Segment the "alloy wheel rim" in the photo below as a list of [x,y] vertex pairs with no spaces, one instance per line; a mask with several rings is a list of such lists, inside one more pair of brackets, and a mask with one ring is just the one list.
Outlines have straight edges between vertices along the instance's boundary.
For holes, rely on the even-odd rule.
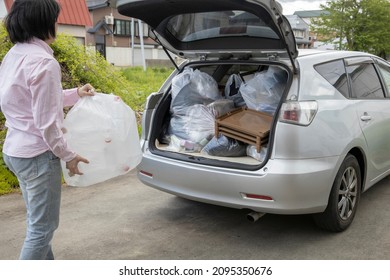
[[349,166],[345,171],[342,177],[341,183],[339,187],[338,204],[338,211],[339,217],[343,220],[347,220],[353,213],[356,204],[357,198],[357,177],[355,169]]

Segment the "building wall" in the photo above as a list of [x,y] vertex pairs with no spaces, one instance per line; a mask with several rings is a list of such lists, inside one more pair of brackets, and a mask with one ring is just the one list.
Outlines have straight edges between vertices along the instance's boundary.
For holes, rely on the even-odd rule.
[[[131,20],[131,18],[122,15],[118,13],[117,9],[114,9],[110,7],[103,8],[97,9],[90,11],[92,17],[92,21],[95,26],[99,21],[104,19],[108,15],[112,14],[115,19],[127,20]],[[129,37],[115,36],[109,34],[102,28],[95,34],[102,35],[106,35],[106,45],[109,47],[113,46],[120,47],[130,47],[131,42]],[[95,43],[93,36],[88,36],[87,45],[94,45]],[[155,44],[153,40],[144,36],[144,44]],[[135,37],[135,43],[140,43],[139,38]],[[109,26],[111,29],[113,32],[113,26]],[[148,34],[143,34],[146,35]]]
[[[104,28],[100,28],[95,34],[88,33],[86,45],[90,48],[96,48],[96,36],[104,36],[106,47],[105,52],[107,61],[112,64],[119,67],[138,66],[142,66],[143,64],[141,46],[139,37],[134,37],[134,53],[131,48],[132,44],[131,40],[131,36],[116,36],[108,32]],[[150,38],[145,33],[143,38],[144,42],[144,57],[145,61],[153,59],[169,62],[169,59],[161,47],[160,47]],[[100,20],[104,20],[105,16],[113,14],[114,19],[131,20],[131,18],[119,14],[117,10],[110,7],[105,7],[90,11],[94,27]],[[113,25],[108,26],[113,32]]]
[[5,4],[6,3],[2,0],[0,0],[0,19],[4,18],[7,14],[7,10]]
[[295,37],[297,46],[302,49],[306,48],[310,48],[312,43],[310,40],[310,36],[309,34],[310,30],[310,26],[303,19],[297,15],[293,14],[295,15],[290,15],[286,16],[288,20],[289,21]]
[[[106,60],[110,63],[116,66],[120,67],[139,66],[143,66],[141,46],[136,44],[133,52],[131,48],[121,47],[106,47]],[[149,46],[145,46],[144,52],[145,56],[145,60],[148,65],[148,61],[155,60],[160,63],[155,63],[158,64],[167,65],[170,67],[172,66],[170,60],[161,47],[156,48]],[[96,51],[93,45],[88,47],[88,48]],[[172,55],[173,59],[176,56]]]
[[86,41],[86,37],[85,39],[86,34],[86,30],[85,26],[67,25],[58,25],[58,29],[57,32],[60,33],[64,33],[68,35],[70,35],[76,38],[81,44],[85,45]]

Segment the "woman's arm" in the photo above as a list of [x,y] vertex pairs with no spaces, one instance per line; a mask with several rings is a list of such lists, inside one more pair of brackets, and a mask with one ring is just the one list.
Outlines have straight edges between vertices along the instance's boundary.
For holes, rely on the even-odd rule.
[[88,83],[83,86],[78,88],[63,90],[64,96],[64,101],[63,106],[66,107],[72,106],[78,101],[80,97],[87,96],[93,96],[94,94],[94,88]]

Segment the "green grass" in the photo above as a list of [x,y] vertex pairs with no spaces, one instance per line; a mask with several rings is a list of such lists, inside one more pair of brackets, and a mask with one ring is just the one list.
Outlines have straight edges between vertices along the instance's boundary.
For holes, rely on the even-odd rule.
[[[169,68],[149,68],[145,71],[140,67],[132,67],[120,70],[132,86],[131,90],[131,94],[126,95],[122,94],[118,94],[126,104],[130,105],[137,115],[138,119],[140,118],[140,112],[142,112],[146,98],[149,94],[158,90],[165,79],[169,76],[173,69]],[[0,160],[0,195],[16,192],[19,192],[18,182],[14,175],[8,170],[3,161],[2,155],[1,153]],[[3,114],[0,111],[0,149],[2,149],[6,133],[6,130],[4,125],[5,121]]]
[[[174,68],[147,68],[145,72],[142,67],[129,67],[121,70],[126,79],[130,82],[133,91],[131,96],[121,96],[125,103],[130,104],[135,104],[136,108],[132,108],[138,111],[142,110],[145,101],[147,97],[150,93],[158,91],[164,80],[170,75]],[[134,99],[130,102],[129,98]]]

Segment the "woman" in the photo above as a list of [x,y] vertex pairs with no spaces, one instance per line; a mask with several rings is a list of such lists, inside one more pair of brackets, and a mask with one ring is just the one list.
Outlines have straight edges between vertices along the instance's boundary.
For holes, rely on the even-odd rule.
[[91,85],[87,84],[78,89],[62,90],[60,66],[53,56],[53,52],[49,45],[55,40],[57,27],[57,20],[60,10],[59,4],[54,0],[15,0],[10,12],[4,21],[11,41],[15,44],[4,58],[0,67],[0,107],[6,118],[7,134],[3,149],[3,157],[6,164],[17,177],[22,191],[27,210],[27,232],[20,259],[54,259],[51,244],[54,232],[58,228],[61,191],[61,170],[60,159],[66,162],[66,166],[70,174],[82,174],[78,168],[79,162],[88,163],[88,160],[70,150],[61,130],[63,121],[63,107],[74,105],[81,96],[93,95],[93,89]]

